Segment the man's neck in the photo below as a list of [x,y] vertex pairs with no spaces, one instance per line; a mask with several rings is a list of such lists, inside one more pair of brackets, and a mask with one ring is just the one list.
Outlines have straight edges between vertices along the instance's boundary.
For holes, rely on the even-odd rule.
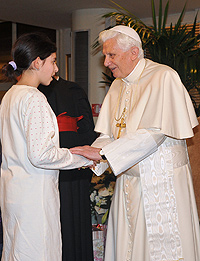
[[135,70],[139,64],[141,60],[142,59],[137,58],[137,61],[135,61],[133,69],[124,79],[126,80]]

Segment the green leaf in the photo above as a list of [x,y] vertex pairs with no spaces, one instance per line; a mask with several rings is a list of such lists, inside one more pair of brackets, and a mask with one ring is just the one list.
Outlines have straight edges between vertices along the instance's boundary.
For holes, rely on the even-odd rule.
[[183,16],[185,12],[186,4],[185,4],[183,9],[177,22],[175,25],[174,32],[176,32],[181,25],[181,24],[183,17]]
[[160,35],[161,32],[162,18],[162,0],[160,0],[159,9],[158,23],[158,31]]
[[103,225],[106,221],[108,216],[109,210],[107,210],[105,214],[103,216],[101,221]]
[[162,29],[165,30],[166,23],[168,14],[169,5],[169,1],[168,1],[165,7],[164,15],[163,20],[163,24]]
[[157,28],[156,15],[155,9],[154,0],[150,1],[152,2],[152,14],[153,24],[155,32],[157,32]]

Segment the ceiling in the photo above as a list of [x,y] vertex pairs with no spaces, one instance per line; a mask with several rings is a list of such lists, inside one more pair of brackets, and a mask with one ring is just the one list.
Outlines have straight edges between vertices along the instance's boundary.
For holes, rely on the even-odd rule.
[[[0,0],[0,21],[9,21],[27,24],[44,27],[55,29],[67,28],[71,27],[71,16],[72,12],[78,9],[99,8],[112,8],[114,5],[108,0],[16,0]],[[116,0],[115,2],[127,9],[131,12],[136,16],[140,18],[151,17],[151,0],[142,0],[138,1],[134,0]],[[170,14],[176,13],[180,13],[183,7],[186,0],[170,0],[169,9]],[[200,8],[200,0],[188,0],[187,2],[186,11],[193,11]],[[168,0],[163,0],[163,8],[166,4]],[[157,7],[159,4],[159,0],[154,0]]]

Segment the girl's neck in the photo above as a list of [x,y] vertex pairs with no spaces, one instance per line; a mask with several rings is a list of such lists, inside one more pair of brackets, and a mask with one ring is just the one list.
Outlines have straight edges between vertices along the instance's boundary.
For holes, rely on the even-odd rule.
[[35,73],[27,70],[27,71],[24,72],[21,77],[17,83],[17,85],[25,85],[35,87],[37,88],[39,85],[38,77],[36,77]]

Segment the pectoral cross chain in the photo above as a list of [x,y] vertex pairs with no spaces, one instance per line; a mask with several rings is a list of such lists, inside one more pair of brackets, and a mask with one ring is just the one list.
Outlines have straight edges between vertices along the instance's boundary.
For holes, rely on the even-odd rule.
[[124,118],[121,118],[121,122],[116,124],[116,127],[120,127],[119,128],[117,139],[120,137],[122,128],[125,128],[126,127],[126,123],[124,122]]

